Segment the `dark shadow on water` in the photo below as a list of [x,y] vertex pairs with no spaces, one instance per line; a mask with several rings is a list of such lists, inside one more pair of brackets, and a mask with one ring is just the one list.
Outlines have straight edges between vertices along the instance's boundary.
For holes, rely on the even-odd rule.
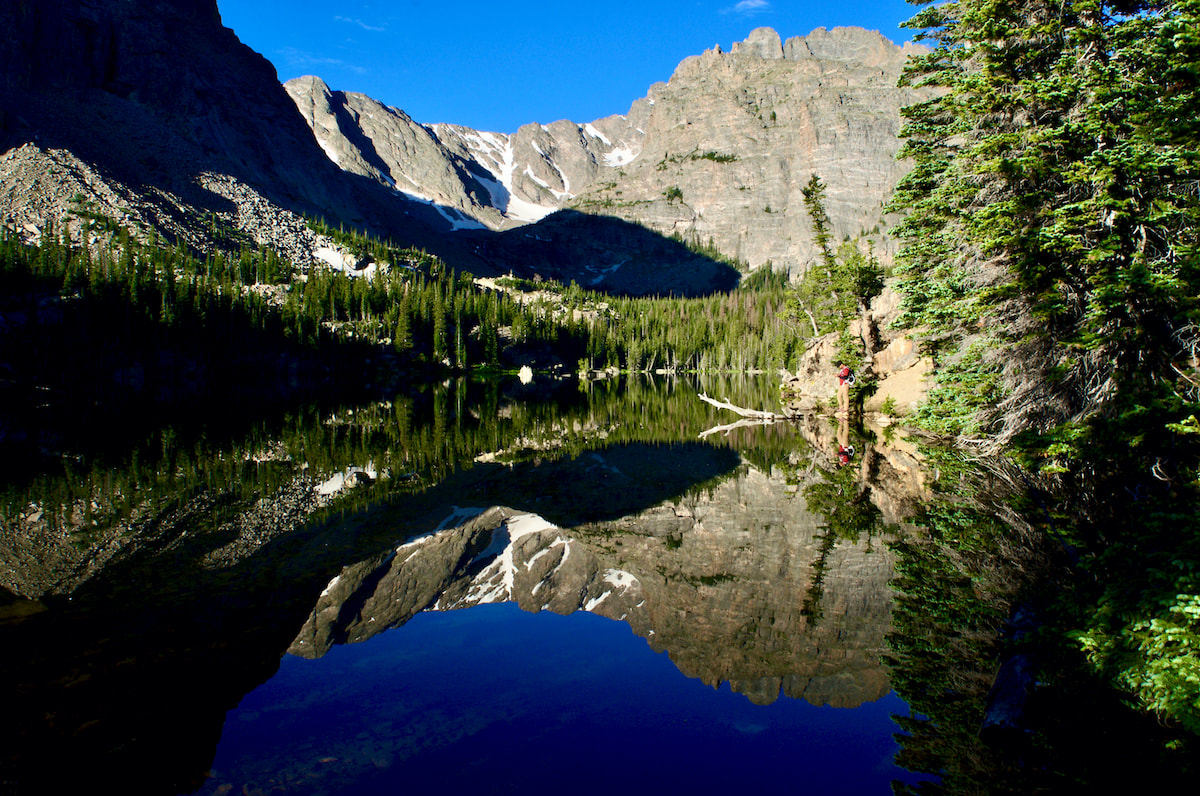
[[[661,444],[632,442],[604,447],[604,458],[625,476],[610,486],[611,470],[597,471],[590,457],[550,454],[505,464],[476,463],[460,467],[426,490],[294,530],[258,545],[252,537],[211,533],[220,521],[254,509],[254,498],[185,502],[181,510],[197,530],[192,534],[164,515],[159,534],[105,562],[101,554],[90,564],[100,571],[67,597],[45,597],[32,614],[26,600],[0,605],[0,633],[7,653],[0,671],[11,689],[1,747],[5,750],[0,780],[17,792],[85,786],[99,769],[121,771],[126,792],[180,793],[201,785],[228,711],[249,691],[270,677],[327,583],[345,564],[384,554],[405,538],[435,529],[455,505],[512,504],[562,525],[617,518],[680,495],[694,485],[731,473],[740,461],[735,450],[697,443]],[[203,566],[204,556],[227,544],[243,551],[231,566]]]

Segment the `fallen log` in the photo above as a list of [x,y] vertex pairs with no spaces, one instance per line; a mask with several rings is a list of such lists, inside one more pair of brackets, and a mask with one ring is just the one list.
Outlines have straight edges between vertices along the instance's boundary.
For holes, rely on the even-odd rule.
[[731,411],[743,417],[764,420],[779,421],[788,419],[786,415],[770,412],[739,407],[730,403],[727,398],[725,401],[718,401],[701,392],[698,396],[701,400],[717,408]]

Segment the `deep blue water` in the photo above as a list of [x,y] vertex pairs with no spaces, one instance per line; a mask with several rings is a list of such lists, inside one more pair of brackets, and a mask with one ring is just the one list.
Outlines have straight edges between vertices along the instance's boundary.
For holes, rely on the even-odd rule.
[[817,706],[784,697],[759,707],[725,685],[717,690],[685,676],[622,623],[582,612],[567,616],[525,613],[512,603],[418,615],[407,624],[358,644],[336,647],[317,661],[285,656],[277,675],[246,696],[228,717],[205,793],[272,791],[328,793],[426,793],[445,788],[469,794],[542,793],[710,793],[766,787],[792,793],[889,793],[891,780],[915,778],[892,765],[897,728],[890,715],[908,711],[895,694],[851,710]]

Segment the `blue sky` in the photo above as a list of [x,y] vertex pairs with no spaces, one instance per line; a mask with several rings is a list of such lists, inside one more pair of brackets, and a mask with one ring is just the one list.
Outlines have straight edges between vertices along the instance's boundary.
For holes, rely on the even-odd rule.
[[317,2],[313,0],[217,0],[224,24],[274,64],[282,81],[305,74],[318,74],[334,89],[362,92],[404,111],[421,123],[451,122],[493,132],[514,132],[521,124],[567,118],[580,123],[626,111],[654,82],[667,80],[680,60],[718,44],[725,50],[760,25],[775,28],[784,39],[823,27],[854,25],[876,30],[897,43],[912,39],[912,32],[898,27],[917,10],[903,0],[799,0],[791,3],[784,0],[679,0],[589,3],[564,0],[509,3],[439,0]]

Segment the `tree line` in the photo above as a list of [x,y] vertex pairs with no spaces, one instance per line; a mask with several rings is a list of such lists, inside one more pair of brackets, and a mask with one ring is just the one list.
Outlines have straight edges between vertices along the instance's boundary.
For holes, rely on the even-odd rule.
[[547,300],[522,300],[518,293],[481,288],[470,274],[453,272],[434,256],[314,222],[318,229],[380,268],[369,278],[319,266],[304,268],[283,260],[269,247],[244,248],[234,256],[215,252],[199,255],[151,237],[141,242],[121,227],[103,245],[73,244],[66,223],[45,225],[38,246],[25,246],[15,232],[0,228],[0,275],[5,306],[25,311],[24,319],[33,325],[53,314],[44,311],[47,297],[57,296],[62,311],[87,315],[88,333],[116,341],[129,359],[139,348],[138,341],[207,339],[210,348],[242,349],[267,337],[288,347],[318,351],[341,344],[387,351],[396,365],[462,371],[512,367],[517,349],[540,349],[572,367],[583,361],[590,367],[637,371],[656,369],[738,371],[772,368],[792,345],[779,320],[787,290],[786,276],[761,272],[747,279],[744,289],[701,299],[657,298],[615,298],[570,286],[542,283]]

